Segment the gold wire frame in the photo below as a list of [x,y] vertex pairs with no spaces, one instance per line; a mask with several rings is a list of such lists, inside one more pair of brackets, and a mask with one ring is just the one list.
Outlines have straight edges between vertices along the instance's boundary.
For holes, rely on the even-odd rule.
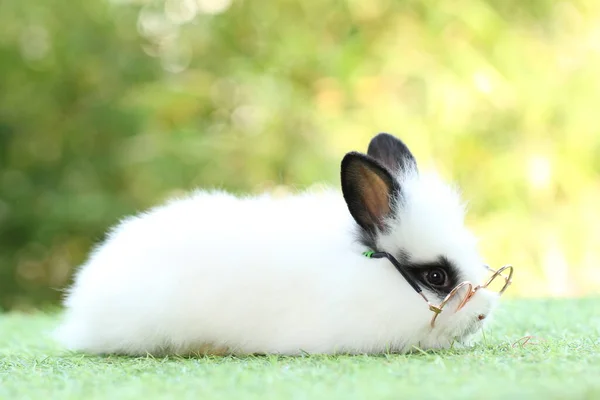
[[[450,292],[438,306],[431,304],[424,294],[420,293],[428,304],[429,308],[434,314],[431,321],[431,327],[435,327],[435,322],[438,316],[443,310],[446,305],[453,299],[455,295],[461,291],[461,289],[466,288],[466,293],[463,300],[460,301],[455,311],[456,312],[463,308],[479,289],[486,289],[496,278],[501,277],[505,280],[504,284],[498,294],[500,296],[505,292],[508,287],[512,283],[513,267],[509,265],[504,266],[498,270],[494,270],[487,265],[485,266],[489,271],[493,272],[492,276],[483,284],[474,287],[472,283],[468,281],[461,282]],[[508,276],[503,275],[502,273],[508,270]]]

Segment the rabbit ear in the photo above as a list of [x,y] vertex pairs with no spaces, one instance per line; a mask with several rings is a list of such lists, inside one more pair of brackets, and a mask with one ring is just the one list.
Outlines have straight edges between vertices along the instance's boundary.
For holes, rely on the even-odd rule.
[[349,210],[354,219],[362,228],[371,233],[375,233],[376,229],[385,230],[385,219],[392,210],[391,202],[397,190],[397,184],[388,170],[376,160],[369,156],[356,152],[351,152],[346,154],[341,163],[341,181],[342,191]]
[[406,145],[402,141],[391,135],[386,133],[381,133],[373,137],[369,145],[367,154],[376,159],[389,169],[393,173],[406,172],[410,170],[417,171],[417,164],[413,155]]

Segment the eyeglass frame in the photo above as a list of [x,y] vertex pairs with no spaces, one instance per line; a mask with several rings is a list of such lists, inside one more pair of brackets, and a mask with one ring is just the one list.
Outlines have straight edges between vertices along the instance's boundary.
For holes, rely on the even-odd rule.
[[[483,265],[488,271],[493,272],[492,276],[482,285],[475,286],[469,281],[464,281],[455,286],[446,296],[438,306],[433,305],[424,294],[422,289],[416,281],[396,259],[390,254],[386,252],[381,252],[367,251],[362,254],[367,257],[376,259],[387,258],[410,285],[425,301],[428,305],[430,311],[434,312],[430,325],[434,329],[436,319],[445,306],[456,293],[462,288],[468,285],[470,289],[464,299],[459,305],[455,312],[463,308],[467,302],[471,299],[478,290],[486,288],[499,276],[505,279],[505,283],[502,289],[497,293],[500,297],[512,283],[512,276],[514,271],[513,266],[509,264],[504,266],[497,270],[493,269],[487,265]],[[509,274],[507,278],[501,273],[509,269]]]

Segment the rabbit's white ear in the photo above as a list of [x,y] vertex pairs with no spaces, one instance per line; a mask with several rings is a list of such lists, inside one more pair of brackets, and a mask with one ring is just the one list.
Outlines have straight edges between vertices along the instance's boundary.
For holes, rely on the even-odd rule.
[[373,137],[369,145],[367,154],[377,160],[393,173],[396,174],[400,172],[405,173],[411,171],[416,172],[418,171],[416,161],[413,155],[406,145],[399,139],[387,133],[381,133]]
[[385,227],[385,220],[391,212],[393,197],[398,192],[397,184],[388,170],[376,160],[369,156],[356,152],[349,152],[343,159],[341,165],[341,181],[342,191],[349,210],[354,219],[361,227],[369,232],[373,233],[377,230],[382,231]]

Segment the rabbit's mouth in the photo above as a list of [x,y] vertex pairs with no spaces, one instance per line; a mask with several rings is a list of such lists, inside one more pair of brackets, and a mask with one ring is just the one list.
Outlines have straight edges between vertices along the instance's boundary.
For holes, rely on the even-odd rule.
[[483,327],[482,321],[476,320],[466,324],[462,324],[454,330],[450,336],[457,342],[465,344],[469,343],[474,335],[481,331]]
[[428,348],[447,349],[455,347],[456,348],[466,348],[470,347],[478,341],[479,335],[484,325],[481,320],[475,319],[476,320],[464,321],[466,320],[457,321],[453,324],[447,325],[436,333],[434,336],[430,336],[426,341],[419,344],[420,348]]
[[482,329],[483,325],[483,324],[478,322],[474,322],[467,326],[463,331],[460,336],[463,337],[469,337],[475,334]]

